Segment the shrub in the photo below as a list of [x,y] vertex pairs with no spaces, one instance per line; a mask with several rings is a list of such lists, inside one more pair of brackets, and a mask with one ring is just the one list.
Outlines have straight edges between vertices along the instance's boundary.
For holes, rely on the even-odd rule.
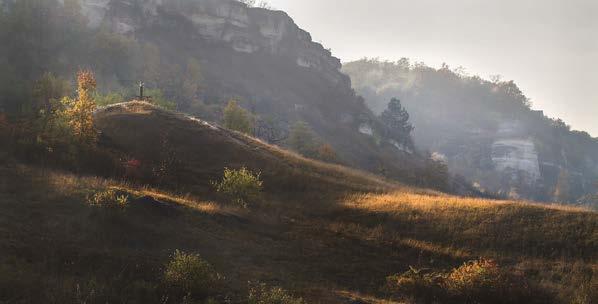
[[145,92],[148,96],[148,101],[154,105],[164,109],[167,110],[173,111],[177,109],[177,104],[173,101],[166,98],[161,90],[157,89],[149,89]]
[[124,209],[128,206],[129,200],[129,196],[124,193],[120,193],[115,190],[111,189],[100,191],[90,196],[88,196],[87,201],[90,205],[98,207],[102,207],[114,209]]
[[254,173],[244,167],[236,171],[225,167],[223,179],[219,182],[215,182],[213,183],[217,191],[230,197],[233,202],[244,207],[247,207],[248,202],[253,202],[259,198],[263,183],[260,179],[261,172]]
[[538,290],[533,290],[523,276],[512,273],[500,268],[494,260],[482,259],[468,262],[457,268],[447,273],[416,270],[412,268],[404,274],[387,277],[387,286],[392,294],[411,296],[424,303],[440,302],[445,303],[486,303],[490,304],[499,303],[547,303],[547,297],[544,291]]
[[238,103],[234,100],[230,100],[228,104],[224,109],[224,124],[226,128],[248,134],[252,133],[254,123],[253,118],[250,113],[238,105]]
[[221,283],[223,279],[208,262],[203,259],[200,255],[187,253],[176,250],[167,265],[164,274],[164,282],[169,290],[176,295],[189,295],[194,298],[205,298],[217,292],[220,288]]
[[467,298],[474,298],[484,294],[494,293],[504,287],[500,285],[505,284],[504,276],[499,268],[497,263],[492,260],[481,259],[479,260],[471,261],[466,263],[450,272],[446,278],[444,283],[447,289],[454,294],[463,296]]
[[403,294],[408,295],[420,300],[425,303],[430,303],[439,298],[443,298],[444,291],[442,288],[442,283],[444,279],[442,274],[437,273],[426,270],[419,270],[411,266],[407,272],[387,277],[387,289],[392,293]]
[[96,91],[95,93],[94,91],[93,97],[95,100],[97,106],[107,106],[111,105],[125,102],[125,98],[123,94],[118,92],[110,92],[106,94],[102,94]]
[[250,283],[248,302],[250,304],[304,304],[305,302],[300,298],[295,298],[290,295],[283,289],[279,287],[268,287],[265,283],[260,283],[254,284]]

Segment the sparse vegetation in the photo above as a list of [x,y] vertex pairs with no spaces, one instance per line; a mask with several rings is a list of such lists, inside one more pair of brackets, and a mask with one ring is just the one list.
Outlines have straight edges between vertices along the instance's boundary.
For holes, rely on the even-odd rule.
[[302,298],[295,298],[291,296],[288,292],[283,289],[279,287],[269,287],[264,283],[250,283],[249,289],[248,304],[305,304]]
[[[167,287],[163,266],[170,261],[167,254],[178,248],[200,253],[232,281],[226,283],[234,300],[247,301],[246,281],[273,280],[280,286],[293,286],[292,292],[310,301],[334,302],[340,298],[334,290],[352,290],[370,299],[382,299],[379,289],[388,275],[403,272],[409,264],[419,272],[405,277],[398,297],[418,297],[420,288],[425,297],[437,293],[436,298],[466,304],[469,298],[480,299],[477,291],[510,282],[524,289],[509,288],[500,299],[522,299],[531,291],[546,303],[588,302],[595,300],[597,231],[595,226],[596,214],[582,209],[449,196],[428,190],[410,188],[388,182],[362,172],[305,159],[248,137],[209,126],[176,113],[166,112],[146,103],[134,102],[95,113],[96,125],[124,155],[123,162],[133,167],[149,168],[174,155],[183,166],[169,172],[177,179],[176,186],[149,179],[150,187],[139,186],[135,170],[130,170],[128,179],[131,184],[55,172],[50,169],[0,167],[0,214],[3,231],[15,231],[15,237],[0,240],[0,273],[0,285],[17,280],[19,286],[39,286],[35,288],[8,288],[7,296],[37,302],[50,296],[62,303],[70,303],[75,290],[84,302],[116,302],[179,303],[184,299],[191,301],[207,301],[206,295],[189,295],[183,288]],[[219,200],[209,179],[221,175],[224,165],[244,162],[251,168],[262,168],[263,175],[246,170],[242,176],[259,183],[265,204],[255,204],[258,200],[242,200],[252,208],[244,209],[203,201],[197,197]],[[88,208],[89,201],[105,202],[118,208],[118,197],[124,194],[136,199],[130,201],[125,216],[106,216],[96,208]],[[495,267],[483,261],[462,264],[481,255],[496,261],[501,280],[490,287],[476,273],[494,274]],[[165,130],[163,121],[171,127],[164,135],[168,149],[156,144],[156,135]],[[226,297],[219,290],[209,297],[222,301]],[[205,153],[206,145],[227,154]],[[222,196],[234,201],[236,190]],[[244,178],[230,178],[228,185],[245,184],[233,182]],[[17,268],[23,276],[12,279]],[[184,194],[174,196],[164,188]]]
[[405,273],[388,277],[387,284],[389,290],[397,295],[403,295],[411,296],[425,303],[477,303],[481,304],[502,303],[546,303],[550,301],[542,291],[531,289],[529,284],[523,276],[512,273],[500,268],[494,260],[480,259],[468,262],[457,268],[447,273],[435,272],[425,269],[419,270],[412,267]]
[[263,184],[260,178],[261,172],[254,173],[244,167],[237,170],[225,168],[223,177],[221,181],[213,183],[217,191],[227,196],[236,204],[240,206],[247,207],[249,203],[254,203],[259,199]]
[[[579,208],[457,197],[427,189],[449,189],[448,155],[422,155],[412,143],[413,123],[403,103],[394,97],[379,116],[370,111],[350,87],[348,78],[338,73],[339,62],[322,45],[312,43],[310,34],[296,28],[283,12],[269,12],[232,2],[165,1],[148,6],[139,1],[111,1],[89,9],[90,4],[75,0],[0,0],[0,237],[0,303],[71,303],[218,304],[390,303],[395,300],[418,303],[479,304],[527,303],[558,304],[590,304],[598,302],[598,213]],[[539,153],[553,154],[571,165],[555,178],[553,188],[542,190],[559,199],[573,200],[579,197],[573,177],[590,178],[596,174],[582,169],[598,162],[573,143],[591,147],[596,142],[581,132],[571,141],[571,129],[561,120],[549,120],[551,135],[545,133],[546,118],[531,111],[529,101],[513,82],[487,81],[449,71],[448,66],[435,70],[401,61],[397,65],[409,75],[415,70],[428,83],[458,82],[464,89],[484,93],[501,115],[473,116],[451,124],[467,134],[500,133],[497,123],[515,113],[540,117],[533,126]],[[387,179],[341,166],[345,162],[381,172]],[[400,89],[426,101],[425,85]],[[233,25],[242,32],[220,39],[212,34]],[[107,8],[105,21],[80,14]],[[266,1],[243,0],[246,5],[270,8]],[[586,205],[597,204],[593,190],[583,200]],[[479,103],[454,97],[446,99],[469,106]],[[280,148],[273,143],[282,143],[305,157]],[[134,88],[141,79],[139,100],[128,101],[139,93]],[[455,115],[452,103],[440,110]],[[389,179],[404,177],[411,187]],[[76,94],[70,86],[76,70]],[[296,45],[291,57],[282,54]],[[429,120],[432,126],[446,117]],[[488,128],[471,131],[471,125]],[[443,94],[430,94],[436,101]],[[226,99],[232,95],[244,102]]]
[[196,299],[204,299],[221,291],[223,278],[220,274],[216,272],[212,265],[203,259],[200,255],[188,253],[178,250],[176,250],[167,264],[164,274],[164,281],[170,292],[179,295],[189,295]]
[[124,209],[128,206],[129,202],[129,195],[125,193],[120,193],[113,189],[108,189],[99,191],[87,197],[87,202],[92,206],[113,209]]

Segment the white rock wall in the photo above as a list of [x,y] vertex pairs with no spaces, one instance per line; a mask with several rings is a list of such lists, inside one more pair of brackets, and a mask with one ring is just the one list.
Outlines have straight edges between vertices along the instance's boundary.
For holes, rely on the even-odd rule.
[[512,139],[501,139],[494,142],[492,146],[492,160],[497,170],[504,171],[508,168],[526,172],[534,181],[540,178],[540,169],[538,155],[533,141],[529,139]]
[[[289,16],[284,13],[257,8],[250,8],[239,2],[228,0],[196,0],[195,2],[183,4],[176,0],[145,0],[142,5],[143,13],[146,19],[156,17],[160,8],[178,13],[187,18],[194,24],[199,35],[207,39],[217,40],[229,43],[232,49],[238,52],[253,53],[261,51],[290,57],[299,66],[313,68],[323,72],[330,80],[337,82],[344,81],[348,83],[348,79],[340,73],[341,64],[339,59],[335,58],[322,45],[313,42],[309,34],[298,27]],[[126,0],[81,0],[82,12],[89,20],[89,26],[96,27],[108,23],[115,32],[133,35],[141,25],[135,23],[132,18],[128,18],[126,10],[136,8],[131,2]]]

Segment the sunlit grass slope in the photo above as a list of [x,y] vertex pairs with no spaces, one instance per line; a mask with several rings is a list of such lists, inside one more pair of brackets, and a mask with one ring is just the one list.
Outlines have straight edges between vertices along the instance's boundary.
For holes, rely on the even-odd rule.
[[[282,287],[312,303],[349,303],[353,298],[368,303],[415,303],[410,294],[389,295],[382,289],[389,275],[405,272],[411,268],[444,272],[481,257],[496,260],[504,271],[522,274],[549,295],[549,303],[594,303],[598,280],[598,213],[567,207],[457,197],[423,189],[410,188],[357,171],[307,160],[243,135],[199,122],[181,115],[162,111],[142,103],[134,103],[111,108],[98,113],[98,125],[103,133],[102,145],[147,162],[157,162],[163,157],[165,148],[183,164],[176,181],[167,181],[163,184],[134,180],[106,179],[37,168],[8,161],[0,166],[0,303],[168,303],[162,285],[164,266],[175,249],[198,253],[224,275],[227,288],[221,299],[228,297],[232,303],[246,303],[247,281],[259,281]],[[241,167],[263,172],[264,186],[263,198],[246,209],[231,205],[214,193],[211,181],[220,178],[224,167]],[[114,210],[90,205],[88,198],[108,189],[130,198],[127,208]]]

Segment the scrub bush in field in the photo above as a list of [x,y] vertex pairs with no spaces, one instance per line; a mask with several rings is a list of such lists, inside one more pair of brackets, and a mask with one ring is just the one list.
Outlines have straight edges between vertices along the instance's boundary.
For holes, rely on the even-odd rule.
[[547,303],[545,293],[540,290],[534,290],[523,277],[500,267],[495,261],[488,259],[480,259],[465,263],[461,266],[447,273],[418,270],[413,268],[402,274],[387,277],[387,286],[393,294],[410,296],[424,303],[485,303],[490,304],[523,303]]
[[176,250],[170,260],[166,265],[164,276],[164,282],[169,291],[175,295],[189,295],[194,298],[204,298],[216,293],[221,289],[221,285],[223,278],[215,270],[212,265],[203,259],[200,255],[188,253]]
[[259,199],[263,184],[260,178],[261,172],[254,173],[244,167],[237,170],[225,168],[223,177],[221,181],[213,183],[218,192],[230,197],[233,202],[241,206],[247,207],[248,203],[255,202],[255,200]]
[[279,287],[269,287],[265,284],[261,283],[254,284],[250,283],[248,302],[250,304],[306,304],[301,298],[296,298],[288,294],[288,292],[283,289]]
[[87,197],[87,201],[89,205],[97,207],[111,208],[116,209],[124,209],[128,206],[129,200],[129,196],[126,194],[121,194],[116,191],[112,189],[106,189],[108,190],[99,191],[90,196]]

